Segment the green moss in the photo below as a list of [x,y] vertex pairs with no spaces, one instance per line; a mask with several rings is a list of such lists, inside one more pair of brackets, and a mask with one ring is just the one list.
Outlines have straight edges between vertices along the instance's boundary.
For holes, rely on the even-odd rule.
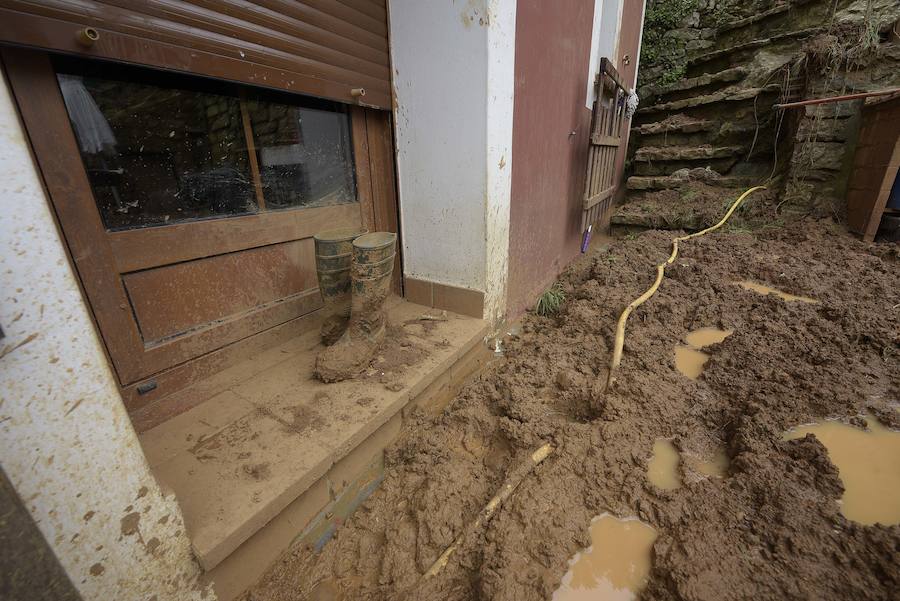
[[699,7],[699,0],[656,0],[648,3],[644,21],[641,54],[641,68],[654,67],[663,67],[662,73],[653,81],[645,81],[641,84],[652,83],[668,84],[676,81],[684,76],[686,59],[683,49],[683,41],[664,36],[666,32],[678,28],[682,20]]

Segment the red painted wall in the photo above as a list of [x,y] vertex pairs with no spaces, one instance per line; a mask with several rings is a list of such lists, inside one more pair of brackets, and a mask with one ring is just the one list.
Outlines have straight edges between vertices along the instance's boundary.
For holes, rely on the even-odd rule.
[[509,319],[514,319],[527,309],[568,263],[579,253],[581,238],[580,226],[584,173],[591,113],[585,105],[594,4],[593,0],[519,0],[517,8],[510,239],[508,296],[507,309]]

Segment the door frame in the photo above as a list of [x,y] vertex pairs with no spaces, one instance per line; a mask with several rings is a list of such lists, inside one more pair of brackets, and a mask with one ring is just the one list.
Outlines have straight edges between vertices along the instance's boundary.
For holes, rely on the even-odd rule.
[[[247,340],[309,315],[322,305],[317,287],[204,327],[186,336],[146,345],[134,320],[122,273],[308,237],[323,229],[347,226],[397,228],[397,212],[390,116],[387,112],[355,106],[350,111],[359,203],[325,207],[293,209],[116,232],[109,232],[102,222],[57,83],[49,52],[11,47],[0,47],[5,71],[63,237],[97,327],[130,410],[176,390],[171,384],[160,388],[156,375],[177,371],[178,377],[163,380],[188,384],[194,375],[224,368],[223,355],[230,355],[229,364],[246,355],[233,347],[259,347],[259,341],[249,345]],[[205,358],[206,367],[194,369],[186,366]]]

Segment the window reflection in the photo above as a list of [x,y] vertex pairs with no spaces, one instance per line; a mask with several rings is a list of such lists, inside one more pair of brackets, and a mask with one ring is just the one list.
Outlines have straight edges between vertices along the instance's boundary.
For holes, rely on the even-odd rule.
[[316,101],[314,106],[300,106],[253,100],[248,104],[264,195],[267,208],[310,207],[355,202],[356,195],[349,115],[343,106],[336,103]]
[[[124,229],[168,224],[193,219],[234,216],[266,210],[324,206],[357,201],[349,111],[340,103],[255,89],[165,72],[59,58],[57,77],[70,120],[101,217],[108,229]],[[263,203],[258,203],[255,180],[257,168]],[[250,152],[256,152],[256,165],[252,165]]]
[[162,224],[194,218],[242,214],[257,211],[238,99],[206,92],[60,72],[58,77],[64,100],[101,216],[107,228],[116,229]]

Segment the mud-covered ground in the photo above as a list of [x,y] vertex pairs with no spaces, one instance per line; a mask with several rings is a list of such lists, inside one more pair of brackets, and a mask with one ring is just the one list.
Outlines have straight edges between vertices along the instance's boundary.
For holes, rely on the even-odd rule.
[[[900,587],[900,526],[859,526],[840,514],[841,482],[823,447],[814,437],[784,442],[781,435],[790,427],[827,417],[850,418],[868,409],[896,428],[900,398],[900,246],[862,244],[832,222],[801,220],[781,227],[717,233],[683,244],[657,295],[636,311],[629,322],[624,360],[612,390],[602,392],[615,321],[622,308],[653,281],[654,265],[668,256],[671,232],[651,231],[596,248],[561,277],[569,297],[558,317],[526,316],[519,336],[508,339],[505,357],[495,362],[438,415],[415,412],[388,453],[386,481],[318,556],[300,547],[287,554],[247,596],[254,601],[341,598],[347,600],[419,599],[536,601],[550,599],[575,552],[590,544],[588,529],[591,517],[607,511],[622,517],[634,514],[657,529],[650,580],[640,599],[738,600],[751,599],[867,600],[896,598]],[[672,437],[680,450],[700,454],[724,444],[731,459],[728,477],[703,479],[684,474],[685,485],[674,491],[657,490],[645,477],[653,443],[657,437]],[[478,535],[469,537],[438,577],[424,582],[420,576],[493,495],[510,470],[546,440],[556,449],[522,484]],[[688,380],[675,369],[673,349],[687,332],[707,325],[735,330],[722,344],[705,349],[713,355],[699,381]],[[819,304],[791,303],[740,288],[735,280],[753,280],[787,292],[819,299]]]

